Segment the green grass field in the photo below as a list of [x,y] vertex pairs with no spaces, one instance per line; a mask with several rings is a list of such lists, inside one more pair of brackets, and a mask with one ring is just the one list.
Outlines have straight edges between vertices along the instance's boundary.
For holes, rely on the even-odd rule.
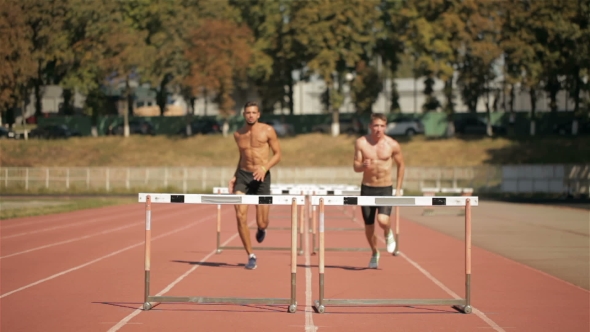
[[[0,166],[39,167],[46,166],[50,167],[123,166],[223,166],[236,165],[238,158],[237,149],[232,137],[223,137],[219,135],[199,136],[186,139],[158,136],[152,137],[134,136],[126,138],[116,137],[87,137],[64,140],[32,140],[26,141],[0,140]],[[399,138],[407,166],[475,166],[487,164],[497,165],[510,164],[551,164],[586,163],[590,161],[590,136],[573,138],[569,137],[547,137],[512,140],[504,138],[467,138],[431,139],[420,136],[411,139]],[[283,157],[280,166],[349,166],[352,162],[355,137],[343,135],[336,137],[318,134],[306,134],[280,140]]]

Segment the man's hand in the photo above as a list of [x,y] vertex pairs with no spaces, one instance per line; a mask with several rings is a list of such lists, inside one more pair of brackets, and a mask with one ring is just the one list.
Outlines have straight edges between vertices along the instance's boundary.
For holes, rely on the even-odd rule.
[[236,180],[236,176],[232,177],[233,178],[229,180],[228,185],[229,193],[234,193],[234,188]]
[[396,193],[395,196],[402,196],[401,191],[401,189],[396,189]]
[[253,174],[253,176],[254,180],[262,182],[263,181],[267,171],[265,167],[264,166],[260,166]]
[[372,160],[370,159],[364,159],[363,162],[363,166],[365,169],[370,167],[372,164]]

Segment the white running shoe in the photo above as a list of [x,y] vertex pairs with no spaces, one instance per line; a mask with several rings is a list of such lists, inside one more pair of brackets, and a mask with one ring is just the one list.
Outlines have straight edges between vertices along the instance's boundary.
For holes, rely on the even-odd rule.
[[396,243],[393,234],[394,233],[390,230],[386,239],[387,252],[392,253],[394,252],[396,248]]
[[378,266],[380,255],[379,251],[376,251],[378,252],[374,255],[372,255],[369,265],[369,268],[372,269],[377,269],[378,267]]

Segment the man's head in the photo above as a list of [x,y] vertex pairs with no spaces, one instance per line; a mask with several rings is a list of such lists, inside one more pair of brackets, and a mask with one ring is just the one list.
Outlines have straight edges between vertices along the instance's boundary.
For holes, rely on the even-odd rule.
[[252,101],[248,101],[244,106],[243,113],[244,118],[247,124],[251,126],[257,123],[258,120],[260,116],[259,108],[257,103]]
[[371,134],[374,138],[380,138],[384,137],[387,123],[387,119],[385,115],[381,113],[372,113],[371,116],[371,120],[370,124]]

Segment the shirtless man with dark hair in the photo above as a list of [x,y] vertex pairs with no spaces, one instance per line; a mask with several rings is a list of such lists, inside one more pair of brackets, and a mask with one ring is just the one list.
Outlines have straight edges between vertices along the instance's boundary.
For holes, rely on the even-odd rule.
[[[260,112],[256,102],[247,102],[244,107],[243,114],[246,123],[243,127],[234,133],[234,138],[238,147],[240,156],[237,168],[234,177],[230,180],[228,185],[230,193],[252,195],[270,195],[271,179],[270,169],[280,161],[281,155],[280,147],[276,132],[271,126],[258,122]],[[248,262],[245,266],[246,269],[256,269],[258,260],[252,250],[250,239],[250,233],[247,222],[248,205],[235,205],[239,234],[248,256]],[[256,239],[259,244],[264,240],[269,222],[268,218],[270,205],[256,205],[256,216],[258,228]],[[271,159],[269,150],[273,151]]]
[[[385,116],[377,113],[371,115],[370,134],[358,138],[355,144],[354,171],[363,173],[361,189],[361,196],[391,196],[393,192],[392,177],[392,170],[394,161],[397,166],[396,196],[400,196],[405,167],[402,152],[399,143],[390,137],[385,135],[387,120]],[[375,234],[375,218],[383,230],[388,252],[393,253],[396,245],[390,223],[391,207],[375,206],[370,207],[366,206],[362,208],[366,236],[372,251],[372,256],[368,267],[377,269],[380,255],[377,246],[377,238]]]

